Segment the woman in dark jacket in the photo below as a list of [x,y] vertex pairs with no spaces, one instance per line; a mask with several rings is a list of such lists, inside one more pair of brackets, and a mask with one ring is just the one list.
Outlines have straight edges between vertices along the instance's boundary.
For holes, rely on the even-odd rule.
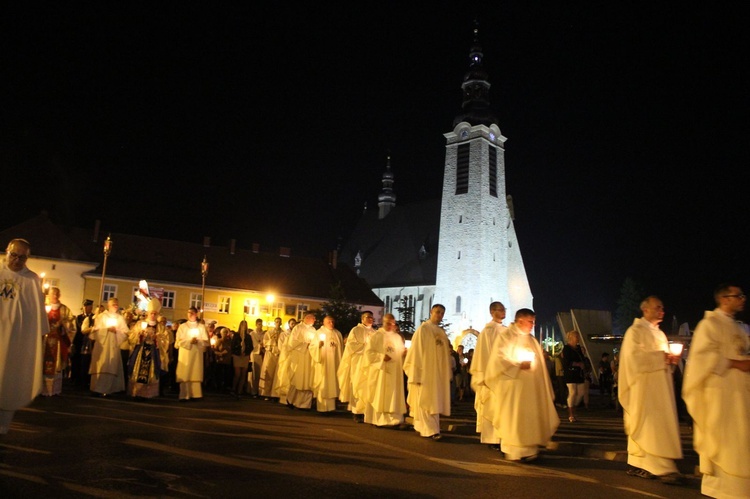
[[253,349],[253,342],[248,329],[247,321],[242,320],[239,325],[238,330],[232,337],[231,351],[234,370],[234,375],[232,392],[237,399],[242,392],[243,394],[247,380],[247,376],[249,357]]
[[573,330],[566,333],[567,344],[563,348],[561,356],[564,372],[564,380],[568,389],[568,396],[567,401],[569,416],[569,420],[571,423],[576,421],[574,409],[580,403],[583,398],[585,389],[585,379],[584,375],[585,357],[580,343],[580,335],[578,331]]

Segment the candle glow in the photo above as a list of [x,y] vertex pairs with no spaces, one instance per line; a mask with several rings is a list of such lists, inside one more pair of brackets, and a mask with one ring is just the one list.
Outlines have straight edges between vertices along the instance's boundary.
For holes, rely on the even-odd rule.
[[319,340],[321,341],[325,341],[326,335],[325,333],[320,333],[319,336]]
[[113,317],[109,317],[106,321],[106,325],[108,328],[111,327],[115,327],[117,324],[117,319]]
[[148,326],[148,322],[142,320],[141,325],[142,330],[146,330]]
[[533,362],[535,356],[533,351],[526,349],[522,349],[517,352],[517,360],[522,363],[523,362]]
[[196,328],[191,328],[189,331],[191,338],[198,338],[199,334],[199,330]]
[[682,353],[683,348],[683,344],[681,343],[669,343],[669,348],[671,355],[676,356],[680,356]]

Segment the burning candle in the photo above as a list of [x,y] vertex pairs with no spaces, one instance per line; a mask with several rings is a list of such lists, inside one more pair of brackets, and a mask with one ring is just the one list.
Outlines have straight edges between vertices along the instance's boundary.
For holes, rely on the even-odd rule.
[[535,356],[533,351],[526,349],[522,349],[517,352],[517,360],[522,363],[523,362],[533,362]]
[[309,332],[307,336],[308,337],[308,341],[312,342],[314,340],[315,336],[314,332]]
[[51,309],[51,305],[45,305],[45,309],[47,313],[49,313]]
[[213,337],[211,337],[210,342],[212,346],[215,346],[217,341],[216,342],[217,338],[215,336]]
[[677,343],[671,343],[669,344],[669,348],[671,355],[676,356],[681,356],[683,348],[683,343],[679,343],[675,342]]
[[148,322],[147,321],[143,321],[142,320],[141,325],[142,330],[146,330],[148,326]]
[[326,337],[326,334],[324,333],[319,333],[319,335],[318,336],[320,341],[325,341]]
[[405,340],[405,347],[406,349],[410,348],[411,344],[411,340]]
[[115,327],[117,324],[117,319],[114,317],[108,317],[106,320],[106,325],[108,328],[111,327]]
[[198,328],[191,328],[189,331],[190,337],[193,338],[198,338],[199,334],[199,332]]

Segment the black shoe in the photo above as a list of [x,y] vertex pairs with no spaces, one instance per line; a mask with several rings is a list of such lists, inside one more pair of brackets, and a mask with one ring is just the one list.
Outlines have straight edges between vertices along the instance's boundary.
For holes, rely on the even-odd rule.
[[658,475],[657,478],[663,483],[670,485],[684,485],[685,481],[684,477],[680,473],[674,472],[663,475]]
[[489,444],[488,447],[491,450],[496,451],[500,451],[501,449],[500,445],[498,444]]
[[653,479],[658,477],[646,470],[641,468],[634,467],[626,471],[628,476],[633,476],[638,477],[646,479]]
[[442,435],[438,433],[439,434],[435,434],[430,437],[428,437],[435,441],[438,441],[442,439]]
[[536,455],[526,456],[521,458],[520,461],[523,463],[527,463],[535,461],[538,459],[538,454],[534,454]]
[[353,420],[357,423],[363,423],[364,421],[364,416],[359,414],[353,414]]

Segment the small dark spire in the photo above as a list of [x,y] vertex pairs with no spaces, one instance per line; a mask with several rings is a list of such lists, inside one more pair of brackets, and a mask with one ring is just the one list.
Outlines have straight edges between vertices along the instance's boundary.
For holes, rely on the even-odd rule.
[[479,38],[479,23],[475,19],[473,33],[473,43],[469,53],[469,69],[464,77],[462,85],[463,100],[462,105],[462,112],[454,119],[453,126],[463,121],[476,125],[482,124],[488,126],[497,123],[497,119],[490,107],[489,96],[490,84],[488,80],[488,75],[483,66],[483,53]]
[[396,204],[396,196],[393,190],[394,176],[391,170],[391,158],[388,154],[386,169],[382,177],[382,181],[383,187],[381,192],[378,197],[379,215],[379,219],[383,219]]

